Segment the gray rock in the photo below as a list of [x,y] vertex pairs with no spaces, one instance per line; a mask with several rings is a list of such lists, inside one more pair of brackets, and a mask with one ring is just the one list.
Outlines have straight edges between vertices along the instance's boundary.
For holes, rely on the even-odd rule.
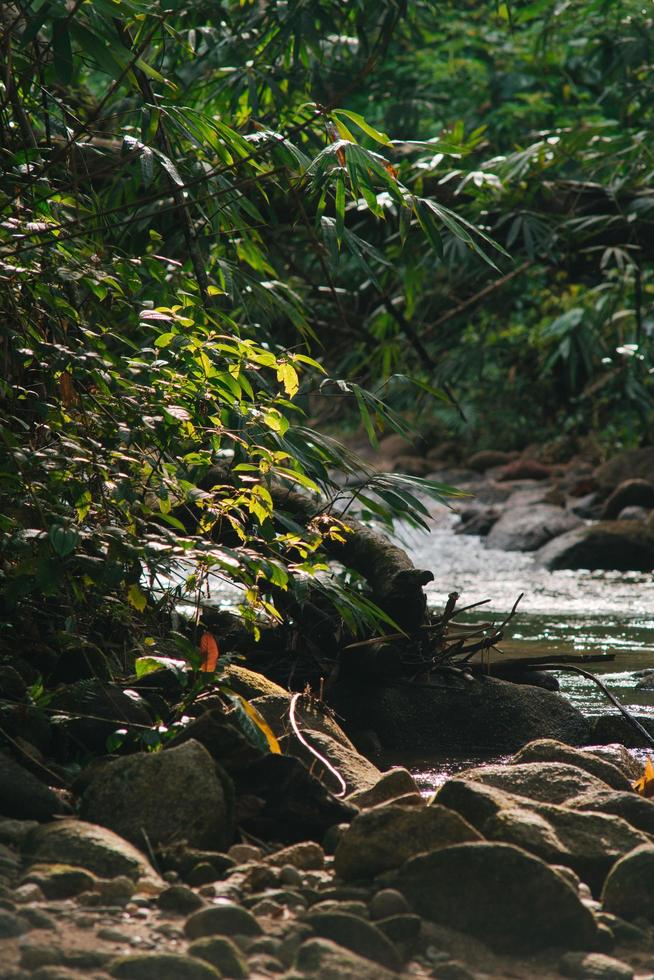
[[505,511],[489,532],[486,543],[488,548],[509,551],[535,551],[552,539],[581,525],[581,519],[564,508],[545,503],[525,505],[512,507],[510,499]]
[[654,835],[654,802],[633,792],[621,792],[607,789],[588,792],[568,802],[570,808],[583,811],[593,811],[605,814],[610,814],[620,817],[633,827],[646,833]]
[[509,765],[491,765],[463,771],[457,778],[489,785],[514,795],[546,803],[563,804],[581,794],[591,791],[606,789],[607,784],[596,776],[574,766],[563,763],[549,762],[540,763],[524,763]]
[[552,739],[541,739],[529,743],[521,749],[509,760],[509,764],[554,762],[574,766],[587,772],[601,780],[613,789],[628,792],[632,790],[631,783],[625,775],[608,760],[599,758],[589,752],[574,748],[563,743]]
[[221,904],[195,912],[188,918],[185,927],[185,933],[189,939],[196,939],[204,936],[221,935],[234,935],[257,936],[262,934],[262,929],[255,917],[251,912],[244,908],[235,904],[226,902]]
[[144,954],[130,955],[119,958],[110,963],[109,974],[117,980],[219,980],[221,973],[206,961],[178,954],[153,952]]
[[302,975],[313,980],[392,980],[397,974],[386,969],[379,964],[357,954],[329,940],[322,938],[315,938],[307,941],[301,945],[296,958],[295,965]]
[[388,883],[402,892],[416,912],[426,918],[482,940],[496,950],[516,953],[554,946],[572,948],[592,948],[596,938],[596,927],[591,913],[581,902],[571,886],[539,859],[512,845],[482,842],[456,845],[413,858],[397,871],[386,876]]
[[23,968],[30,970],[35,970],[42,966],[51,965],[59,965],[63,964],[64,956],[63,951],[57,946],[27,939],[20,942],[20,963]]
[[628,921],[633,921],[641,917],[654,923],[654,845],[647,844],[633,850],[615,863],[606,880],[602,894],[602,902],[605,910]]
[[607,569],[649,571],[654,568],[654,529],[645,523],[637,521],[606,521],[568,531],[544,545],[535,554],[535,563],[551,570],[562,569]]
[[465,841],[481,840],[480,834],[459,815],[437,804],[418,809],[389,804],[385,806],[365,811],[358,815],[338,843],[335,854],[335,868],[338,875],[346,880],[372,878],[385,871],[398,867],[407,859],[417,854]]
[[537,809],[504,809],[484,823],[484,834],[489,839],[516,845],[550,863],[569,866],[597,893],[600,889],[613,864],[625,853],[640,845],[649,843],[649,836],[633,828],[621,818],[600,813],[582,812],[540,803]]
[[628,506],[623,508],[617,516],[617,520],[622,521],[635,521],[646,522],[651,514],[651,510],[638,506]]
[[135,881],[140,881],[142,887],[158,891],[164,884],[141,852],[109,829],[78,820],[67,819],[40,827],[29,836],[25,843],[25,854],[32,863],[53,863],[60,862],[84,868],[96,875],[109,878],[118,875],[124,875]]
[[387,802],[410,793],[419,793],[419,789],[413,777],[407,769],[398,767],[383,773],[374,785],[368,789],[351,793],[345,800],[350,803],[363,809]]
[[188,950],[189,955],[208,962],[218,970],[222,976],[241,980],[245,980],[249,975],[247,963],[238,947],[228,938],[224,936],[211,936],[197,939],[189,945]]
[[[625,718],[620,714],[611,714],[595,716],[592,720],[591,740],[596,744],[621,742],[624,747],[635,748],[645,747],[651,749],[651,742],[647,739]],[[654,737],[654,719],[650,716],[633,712],[633,716],[642,727]]]
[[54,918],[43,909],[38,907],[30,906],[26,906],[20,909],[20,917],[28,925],[30,929],[53,930],[57,930],[57,923]]
[[154,846],[183,839],[193,846],[225,846],[233,838],[233,818],[224,787],[213,760],[207,750],[197,742],[192,740],[174,748],[157,753],[145,753],[118,759],[106,765],[85,791],[81,802],[80,813],[83,818],[110,828],[137,846],[143,846],[146,838]]
[[518,685],[484,676],[464,686],[457,680],[443,682],[442,688],[366,685],[364,689],[355,689],[351,686],[339,686],[333,693],[335,707],[343,717],[355,723],[358,728],[372,729],[380,733],[385,748],[418,751],[441,751],[453,748],[460,752],[475,751],[482,745],[485,751],[514,751],[533,739],[549,737],[575,745],[589,742],[590,722],[563,697],[555,693],[527,685]]
[[600,487],[605,491],[610,491],[626,480],[641,479],[654,483],[654,447],[647,446],[640,448],[627,450],[613,457],[598,467],[595,472],[595,477]]
[[578,980],[632,980],[634,973],[633,969],[626,963],[601,953],[568,952],[564,954],[559,962],[559,970],[565,977],[578,978]]
[[393,916],[404,914],[410,911],[406,900],[402,894],[396,890],[392,889],[381,889],[372,898],[369,905],[370,915],[373,920],[378,920]]
[[654,484],[647,480],[637,479],[623,480],[612,492],[606,500],[601,513],[601,519],[609,521],[618,518],[625,508],[636,507],[645,511],[645,520],[647,513],[654,505]]
[[344,912],[361,917],[366,919],[370,917],[367,905],[363,901],[349,900],[337,900],[330,899],[318,901],[311,906],[311,913],[328,912]]
[[87,890],[93,890],[97,882],[97,877],[86,869],[66,864],[52,864],[40,863],[32,865],[26,873],[21,883],[32,883],[38,885],[47,899],[62,899],[76,896]]
[[376,921],[375,926],[392,942],[402,951],[409,953],[420,934],[422,922],[419,916],[408,913],[395,914]]
[[62,800],[47,786],[7,754],[0,752],[0,814],[5,817],[26,820],[47,821],[58,815],[63,815],[72,813],[70,806]]
[[397,951],[391,942],[376,926],[360,917],[344,912],[310,912],[303,921],[311,927],[319,937],[331,940],[359,955],[375,962],[388,969],[397,970],[401,967]]

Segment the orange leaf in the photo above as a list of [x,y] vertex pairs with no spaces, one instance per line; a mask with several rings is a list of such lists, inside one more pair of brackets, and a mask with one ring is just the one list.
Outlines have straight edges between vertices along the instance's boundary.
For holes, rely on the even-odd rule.
[[208,632],[204,632],[201,638],[199,646],[201,655],[201,659],[200,670],[207,672],[212,672],[216,670],[219,657],[219,649],[218,644],[214,636]]
[[346,168],[346,158],[345,153],[343,149],[339,147],[336,150],[336,156],[339,164],[342,168]]
[[654,766],[649,756],[646,761],[644,770],[641,778],[632,783],[634,790],[641,795],[648,798],[654,797]]
[[387,161],[383,164],[386,170],[393,179],[397,181],[398,172],[394,166]]

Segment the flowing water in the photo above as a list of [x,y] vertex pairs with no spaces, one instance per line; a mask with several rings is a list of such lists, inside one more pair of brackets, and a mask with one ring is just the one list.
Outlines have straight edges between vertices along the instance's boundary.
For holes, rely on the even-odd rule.
[[[493,619],[500,623],[521,593],[525,594],[499,648],[509,656],[541,656],[566,653],[615,653],[615,661],[584,665],[601,679],[621,702],[639,714],[654,714],[654,691],[636,689],[638,671],[654,667],[654,575],[647,573],[604,571],[547,571],[537,566],[530,554],[489,550],[480,537],[454,534],[458,518],[441,508],[433,511],[433,526],[430,534],[405,529],[398,537],[418,567],[432,570],[436,578],[427,588],[430,605],[441,609],[451,591],[459,592],[461,606],[487,599],[491,600],[469,620]],[[587,715],[618,712],[591,680],[557,671],[561,692]],[[391,760],[409,766],[425,791],[439,784],[453,772],[488,759],[449,756],[440,758]]]

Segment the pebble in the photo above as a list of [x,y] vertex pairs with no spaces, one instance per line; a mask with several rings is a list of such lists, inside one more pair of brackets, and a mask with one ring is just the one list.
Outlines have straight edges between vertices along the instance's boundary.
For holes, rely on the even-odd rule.
[[13,901],[18,904],[26,904],[32,902],[40,902],[46,899],[40,887],[35,883],[26,883],[17,887],[13,893]]
[[188,873],[185,877],[187,883],[192,886],[198,886],[208,884],[216,881],[220,877],[213,865],[205,861],[203,862],[198,862]]
[[97,935],[98,939],[109,942],[124,943],[128,943],[130,939],[130,935],[117,929],[108,927],[103,927],[98,930]]
[[285,967],[277,958],[265,953],[260,953],[249,957],[249,967],[251,972],[251,976],[274,974],[280,974],[285,972]]
[[266,863],[278,866],[291,865],[300,870],[310,871],[323,869],[325,862],[325,855],[321,846],[314,842],[309,841],[288,846],[266,858]]
[[235,844],[227,850],[227,855],[231,858],[238,864],[261,860],[263,856],[263,852],[261,848],[253,845],[245,844]]
[[382,889],[376,893],[370,901],[369,908],[371,918],[374,920],[386,918],[390,916],[408,913],[410,910],[407,902],[403,895],[398,891],[394,889]]
[[102,902],[110,906],[124,906],[132,899],[135,889],[135,884],[131,879],[126,876],[121,875],[108,880],[103,880],[98,883],[98,893]]
[[284,906],[278,904],[270,899],[263,899],[250,908],[254,915],[258,917],[263,916],[269,916],[275,918],[279,917],[283,914]]
[[130,955],[116,959],[110,964],[109,971],[110,975],[118,980],[219,980],[221,973],[208,963],[196,958],[173,953],[149,953],[138,955]]
[[345,912],[365,919],[369,918],[368,906],[364,902],[352,900],[348,901],[340,901],[329,899],[317,903],[311,906],[311,913],[328,912]]
[[313,910],[306,915],[304,921],[313,928],[317,936],[330,940],[339,945],[388,969],[399,970],[401,965],[396,948],[378,928],[371,923],[357,916],[344,912],[314,912]]
[[223,903],[223,904],[197,911],[188,918],[185,925],[185,932],[188,938],[193,939],[208,935],[239,935],[256,936],[261,935],[263,930],[252,913],[246,909],[231,903]]
[[434,966],[432,970],[432,975],[439,980],[474,980],[474,975],[462,964],[456,961],[452,960]]
[[64,966],[54,965],[47,965],[41,967],[31,974],[31,980],[80,980],[79,974]]
[[20,942],[20,963],[23,968],[30,970],[35,970],[42,966],[51,965],[59,965],[62,963],[63,955],[60,949],[55,947],[34,943],[32,940]]
[[217,968],[224,977],[235,978],[239,980],[245,980],[249,975],[249,969],[247,963],[238,947],[228,937],[218,936],[200,938],[191,943],[188,948],[188,953],[192,956],[205,961]]
[[32,929],[55,930],[57,926],[55,919],[43,909],[36,906],[27,905],[21,909],[20,917],[27,922]]
[[628,964],[609,956],[599,953],[570,952],[563,955],[559,963],[560,972],[566,977],[579,978],[579,980],[633,980],[634,971]]
[[290,864],[282,865],[279,875],[279,882],[282,884],[292,886],[300,886],[303,882],[302,876],[299,870],[294,866]]

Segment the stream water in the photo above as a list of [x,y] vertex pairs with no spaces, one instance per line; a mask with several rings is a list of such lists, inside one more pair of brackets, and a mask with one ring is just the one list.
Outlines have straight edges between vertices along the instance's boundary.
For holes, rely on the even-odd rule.
[[[460,606],[488,599],[488,603],[469,617],[471,621],[494,618],[500,623],[521,593],[525,593],[500,649],[509,656],[539,656],[566,653],[615,653],[615,661],[587,665],[623,704],[641,714],[654,714],[654,691],[638,690],[636,671],[654,667],[654,575],[647,573],[603,571],[547,571],[536,565],[531,554],[488,550],[480,537],[454,534],[458,519],[443,508],[433,510],[431,534],[405,529],[397,537],[418,567],[432,569],[436,579],[427,588],[430,605],[441,608],[452,590],[461,593]],[[447,756],[438,758],[385,759],[410,767],[424,791],[433,788],[455,771],[489,759]],[[556,671],[562,693],[587,715],[618,712],[591,680]]]

